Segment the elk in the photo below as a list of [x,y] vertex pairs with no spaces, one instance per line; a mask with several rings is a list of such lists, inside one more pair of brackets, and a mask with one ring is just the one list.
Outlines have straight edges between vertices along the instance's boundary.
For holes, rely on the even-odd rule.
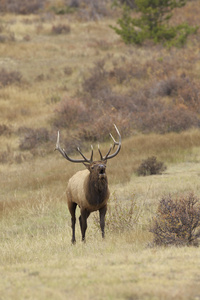
[[[55,150],[57,150],[61,153],[64,158],[73,163],[83,163],[86,168],[86,170],[79,171],[72,176],[69,180],[67,190],[67,202],[69,211],[71,215],[72,239],[72,244],[76,243],[75,234],[76,214],[76,210],[77,204],[80,208],[80,215],[79,220],[82,236],[82,241],[85,241],[85,235],[87,227],[87,219],[91,213],[98,210],[99,211],[101,234],[104,239],[105,217],[107,209],[107,203],[109,198],[109,194],[108,181],[106,173],[106,166],[107,160],[112,158],[116,156],[119,152],[121,148],[121,136],[118,129],[114,123],[119,139],[118,143],[115,139],[110,132],[110,136],[115,144],[110,148],[105,156],[103,156],[98,145],[98,149],[100,157],[100,161],[93,161],[93,148],[91,145],[91,155],[88,160],[81,151],[79,147],[77,147],[77,150],[82,157],[81,159],[73,159],[69,157],[65,150],[60,147],[59,138],[59,131],[58,131],[56,147]],[[111,151],[116,145],[117,147],[115,152],[110,155]]]

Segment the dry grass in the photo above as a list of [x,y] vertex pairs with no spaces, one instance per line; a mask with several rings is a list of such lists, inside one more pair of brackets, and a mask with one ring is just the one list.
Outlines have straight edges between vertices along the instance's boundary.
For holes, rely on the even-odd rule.
[[[111,204],[116,195],[124,206],[132,194],[140,210],[140,216],[137,223],[133,227],[118,233],[107,228],[105,241],[102,241],[100,233],[91,215],[89,219],[86,244],[82,244],[79,227],[77,223],[77,244],[73,247],[70,242],[71,238],[70,218],[65,200],[65,191],[67,178],[82,167],[65,162],[65,168],[63,168],[63,159],[56,153],[44,159],[35,159],[33,165],[27,162],[19,165],[11,165],[9,169],[5,166],[1,170],[1,184],[2,196],[5,201],[1,209],[0,268],[1,280],[0,288],[2,299],[36,299],[64,299],[68,297],[72,299],[79,299],[83,296],[88,299],[192,299],[199,296],[198,274],[199,252],[198,248],[189,247],[175,248],[149,248],[148,244],[152,241],[152,236],[149,232],[149,221],[155,212],[161,196],[170,193],[184,193],[191,191],[200,196],[199,183],[200,168],[198,163],[199,159],[199,148],[187,144],[188,150],[184,150],[182,161],[168,165],[168,170],[162,175],[142,177],[136,177],[133,173],[130,180],[122,184],[126,166],[135,160],[135,154],[122,151],[118,158],[124,162],[125,166],[119,164],[119,160],[109,162],[108,170],[111,190]],[[138,141],[139,137],[124,141],[124,146],[130,150],[134,140]],[[154,140],[154,136],[142,136],[144,145],[150,139]],[[169,136],[156,136],[162,140],[161,145],[168,140]],[[180,135],[176,135],[177,139],[171,144],[178,147]],[[197,132],[183,133],[195,137]],[[120,183],[112,184],[120,177]]]
[[[94,63],[101,60],[105,60],[105,69],[109,76],[109,84],[113,87],[112,96],[123,92],[129,105],[127,93],[139,97],[134,101],[143,99],[141,94],[137,94],[138,90],[151,91],[153,99],[157,90],[155,82],[162,79],[166,83],[174,74],[178,79],[183,72],[193,80],[199,78],[199,37],[191,38],[185,48],[168,51],[160,46],[139,48],[125,46],[108,26],[116,21],[107,19],[96,22],[79,22],[77,15],[56,16],[50,14],[26,16],[5,15],[0,18],[4,25],[4,34],[14,34],[15,38],[1,43],[0,52],[0,66],[8,72],[17,71],[23,75],[19,83],[14,82],[0,89],[0,142],[1,146],[0,157],[8,157],[8,161],[0,163],[0,188],[1,192],[0,205],[0,299],[83,299],[187,299],[200,299],[199,280],[199,250],[195,248],[149,248],[148,244],[153,240],[148,228],[149,221],[155,212],[162,195],[191,192],[200,197],[199,181],[200,167],[200,133],[197,128],[177,134],[173,133],[162,135],[157,134],[141,135],[133,128],[129,128],[130,137],[123,139],[122,149],[118,157],[108,162],[108,175],[111,192],[111,202],[115,194],[123,207],[132,196],[141,212],[137,223],[130,229],[118,233],[107,230],[104,242],[91,216],[89,220],[86,245],[80,242],[80,231],[77,225],[77,244],[73,248],[70,243],[71,237],[70,218],[66,205],[65,190],[68,179],[77,171],[85,167],[64,161],[58,153],[53,151],[55,146],[56,132],[50,121],[55,116],[55,110],[63,98],[73,99],[82,93],[84,80],[90,76]],[[50,134],[50,141],[43,147],[37,149],[37,153],[29,151],[20,151],[20,127],[36,129],[45,127]],[[150,156],[155,156],[167,165],[167,169],[161,176],[136,177],[135,172],[142,161]],[[181,16],[191,19],[191,12],[200,10],[197,1],[191,1]],[[52,35],[52,27],[61,24],[71,29],[68,34]],[[109,145],[108,140],[100,145],[103,153],[107,152]],[[125,129],[126,116],[117,119]],[[172,103],[174,99],[166,96],[162,100],[167,103]],[[97,146],[94,142],[95,158],[98,158]],[[69,134],[68,130],[62,129],[61,136]],[[86,142],[84,154],[90,148],[90,144]],[[118,113],[112,109],[112,120]],[[106,136],[110,132],[104,128]],[[121,97],[116,104],[121,104]],[[128,77],[124,71],[127,67]],[[108,112],[104,110],[103,117]]]

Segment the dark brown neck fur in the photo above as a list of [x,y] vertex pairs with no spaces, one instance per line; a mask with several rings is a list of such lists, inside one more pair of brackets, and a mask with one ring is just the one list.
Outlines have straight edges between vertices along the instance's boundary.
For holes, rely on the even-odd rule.
[[109,193],[108,186],[108,182],[106,174],[104,177],[100,178],[98,177],[100,176],[91,176],[91,174],[89,174],[87,185],[86,194],[87,201],[88,201],[90,205],[95,206],[100,204],[104,202],[105,199],[108,199]]

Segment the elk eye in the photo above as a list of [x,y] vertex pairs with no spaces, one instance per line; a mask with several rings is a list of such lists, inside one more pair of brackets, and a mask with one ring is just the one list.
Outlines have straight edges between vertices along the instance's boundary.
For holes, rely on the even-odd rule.
[[94,169],[94,166],[91,166],[91,169]]

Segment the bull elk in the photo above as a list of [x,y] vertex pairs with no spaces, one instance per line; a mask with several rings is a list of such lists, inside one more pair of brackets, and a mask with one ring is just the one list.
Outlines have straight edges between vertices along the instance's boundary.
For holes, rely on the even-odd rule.
[[93,147],[91,146],[92,149],[90,158],[88,159],[84,156],[79,147],[78,146],[77,150],[82,157],[81,159],[73,159],[69,157],[65,150],[60,147],[59,138],[59,131],[58,133],[56,146],[55,150],[57,150],[61,153],[64,158],[71,162],[76,163],[82,163],[86,166],[86,170],[79,171],[73,175],[70,179],[68,183],[67,192],[67,202],[69,211],[71,215],[72,237],[72,243],[74,244],[76,241],[75,236],[76,210],[77,204],[80,208],[80,215],[79,219],[82,236],[82,241],[85,241],[85,235],[87,227],[87,218],[89,217],[90,213],[98,210],[100,219],[100,226],[103,239],[104,237],[105,217],[107,209],[107,203],[109,198],[109,194],[108,183],[106,172],[106,166],[107,160],[112,158],[116,156],[119,152],[121,148],[121,136],[118,129],[114,123],[119,139],[118,143],[115,139],[110,132],[110,135],[114,143],[113,150],[116,145],[118,147],[114,153],[110,154],[112,149],[112,145],[105,156],[103,156],[98,145],[98,149],[100,157],[100,161],[93,161]]

